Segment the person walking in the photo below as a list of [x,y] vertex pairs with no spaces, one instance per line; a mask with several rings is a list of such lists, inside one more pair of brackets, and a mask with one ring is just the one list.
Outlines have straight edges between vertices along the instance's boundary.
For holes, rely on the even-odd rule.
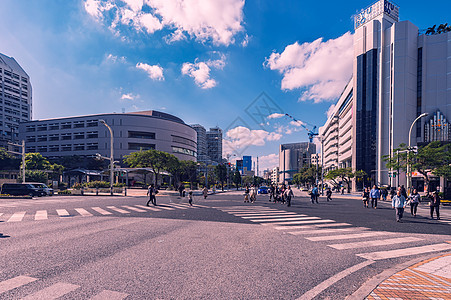
[[418,206],[420,202],[421,197],[415,188],[412,193],[409,197],[409,201],[410,205],[411,213],[412,216],[416,217],[417,209]]
[[180,197],[184,197],[183,193],[185,189],[185,187],[183,183],[180,183],[178,190],[179,191],[179,195]]
[[249,203],[249,198],[250,194],[249,196],[250,193],[249,186],[246,185],[244,197],[244,201],[245,203]]
[[208,188],[205,186],[202,191],[204,199],[206,199],[208,195]]
[[401,193],[407,200],[408,195],[407,197],[407,192],[404,186],[405,185],[401,185],[400,190],[401,188]]
[[158,192],[158,191],[154,186],[154,184],[151,184],[148,188],[147,194],[149,197],[149,199],[146,205],[149,206],[151,205],[149,205],[151,202],[154,206],[158,205],[156,203],[156,195]]
[[190,206],[193,206],[192,201],[193,203],[193,192],[190,190],[188,193],[188,201]]
[[273,184],[271,184],[270,188],[269,197],[269,201],[270,203],[273,199],[275,203],[275,201],[274,196],[275,198],[275,188]]
[[377,202],[379,198],[380,200],[380,191],[376,185],[374,185],[370,192],[370,195],[372,208],[377,209]]
[[400,223],[403,216],[404,208],[405,208],[406,200],[404,196],[402,195],[400,190],[398,190],[396,195],[393,197],[392,202],[392,208],[394,208],[396,212],[396,221]]
[[432,220],[434,211],[435,210],[437,218],[437,220],[440,220],[440,212],[439,212],[441,200],[440,199],[438,191],[434,191],[432,195],[429,195],[430,200],[429,204],[430,208],[430,216]]
[[365,208],[368,208],[369,199],[370,195],[369,188],[367,187],[365,187],[362,196],[363,204]]
[[311,192],[311,200],[313,204],[315,200],[317,204],[318,203],[318,199],[319,193],[318,188],[314,185]]
[[252,184],[250,191],[250,199],[251,203],[254,203],[256,200],[256,187],[253,185]]
[[290,207],[291,205],[291,201],[293,196],[294,198],[294,194],[290,186],[287,186],[289,187],[285,190],[284,195],[285,193],[285,198],[287,203],[287,207]]
[[383,201],[386,201],[387,199],[388,193],[387,188],[385,188],[381,190],[381,194]]
[[326,198],[328,202],[332,200],[331,195],[332,197],[332,192],[330,188],[328,188],[326,192]]
[[396,194],[394,189],[391,188],[390,191],[390,199],[394,199],[393,198],[395,195]]

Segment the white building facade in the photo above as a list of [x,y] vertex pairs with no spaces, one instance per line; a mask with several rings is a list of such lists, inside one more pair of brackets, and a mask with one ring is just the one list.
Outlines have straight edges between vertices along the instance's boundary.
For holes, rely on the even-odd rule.
[[[368,176],[362,181],[354,183],[354,189],[359,189],[364,185],[374,184],[395,186],[406,183],[405,173],[398,174],[397,178],[392,176],[394,170],[387,169],[383,157],[392,153],[401,143],[407,144],[409,139],[409,130],[413,121],[422,113],[429,113],[428,117],[420,119],[412,132],[412,146],[436,140],[451,141],[451,134],[449,123],[451,116],[451,32],[445,30],[429,32],[421,35],[417,26],[408,21],[399,21],[399,7],[390,1],[382,0],[363,10],[355,16],[354,52],[353,75],[350,83],[345,89],[336,106],[334,111],[321,130],[324,146],[324,161],[326,169],[335,164],[339,167],[350,166],[355,170],[364,170]],[[351,95],[349,110],[340,111],[341,106],[346,100],[347,95]],[[337,135],[333,130],[338,124],[338,150],[332,146]]]

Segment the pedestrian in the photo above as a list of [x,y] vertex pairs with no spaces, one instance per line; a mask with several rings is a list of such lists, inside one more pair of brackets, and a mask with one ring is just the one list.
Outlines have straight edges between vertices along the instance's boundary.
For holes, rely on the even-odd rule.
[[205,200],[206,199],[208,195],[208,188],[205,186],[202,191],[203,192],[203,196]]
[[343,196],[344,194],[345,188],[343,187],[342,186],[341,193]]
[[250,199],[251,203],[254,203],[256,200],[256,195],[257,193],[256,186],[252,185],[250,191]]
[[311,192],[311,200],[313,204],[315,200],[317,204],[318,203],[318,199],[319,193],[318,188],[314,185]]
[[284,204],[285,202],[285,194],[286,188],[284,183],[281,187],[280,193],[281,195],[281,204]]
[[363,204],[365,208],[368,208],[369,198],[370,194],[369,189],[368,187],[365,187],[362,196]]
[[394,188],[390,188],[390,199],[392,200],[396,193],[395,192]]
[[406,189],[405,189],[404,185],[401,185],[400,190],[401,188],[401,194],[407,199],[408,196],[407,195]]
[[430,211],[430,216],[432,220],[433,218],[433,213],[435,209],[437,220],[440,220],[440,212],[439,212],[441,200],[440,199],[438,191],[434,191],[432,195],[429,195],[430,203],[429,201]]
[[270,203],[273,198],[274,202],[275,202],[274,196],[275,198],[275,188],[273,184],[271,184],[270,189],[269,201]]
[[275,189],[274,202],[275,204],[278,200],[279,202],[280,192],[280,188],[276,185]]
[[396,212],[396,220],[397,222],[401,222],[401,218],[402,219],[405,206],[406,198],[402,195],[400,190],[398,190],[396,195],[393,197],[392,202],[392,208],[394,208]]
[[411,211],[411,215],[415,217],[416,217],[417,209],[418,206],[420,202],[421,197],[415,188],[412,193],[409,197],[409,201],[408,201],[410,205]]
[[149,199],[146,205],[149,206],[151,205],[149,205],[151,202],[154,206],[158,205],[156,203],[156,195],[158,192],[158,191],[154,186],[154,184],[151,184],[148,188],[147,194],[149,197]]
[[374,185],[370,192],[370,195],[372,208],[377,209],[377,202],[379,198],[380,200],[380,191],[376,185]]
[[285,193],[285,198],[287,202],[287,206],[290,207],[291,205],[291,200],[293,196],[294,198],[294,194],[290,186],[287,186],[289,187],[285,190],[284,195]]
[[326,192],[327,201],[331,201],[332,200],[331,195],[332,197],[332,192],[330,188],[328,188]]
[[192,206],[194,205],[192,205],[193,199],[193,192],[190,190],[188,193],[188,197],[189,205]]
[[183,193],[185,189],[184,184],[182,183],[180,183],[179,188],[178,187],[180,197],[183,197],[184,196]]
[[383,201],[386,201],[387,199],[388,193],[387,188],[383,188],[385,189],[382,189],[381,194]]
[[246,186],[245,191],[244,200],[245,204],[246,202],[249,203],[249,198],[250,194],[249,196],[250,193],[249,186]]

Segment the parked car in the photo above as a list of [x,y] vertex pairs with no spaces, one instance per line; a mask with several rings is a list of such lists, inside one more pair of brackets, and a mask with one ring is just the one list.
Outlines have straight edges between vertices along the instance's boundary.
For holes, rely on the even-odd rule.
[[45,191],[41,190],[43,189],[38,188],[31,184],[27,183],[4,183],[2,186],[1,190],[1,194],[5,194],[19,196],[23,196],[28,195],[33,197],[34,196],[41,196],[45,195]]
[[35,187],[39,189],[42,193],[46,193],[42,195],[52,196],[54,194],[54,190],[46,185],[42,183],[37,183],[31,182],[28,184],[32,184]]
[[268,194],[268,187],[264,186],[261,186],[257,191],[258,194]]

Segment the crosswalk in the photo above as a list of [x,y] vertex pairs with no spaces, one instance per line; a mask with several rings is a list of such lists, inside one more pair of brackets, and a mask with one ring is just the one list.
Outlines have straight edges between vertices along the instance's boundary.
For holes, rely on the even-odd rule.
[[[427,241],[420,235],[413,235],[395,232],[381,231],[375,231],[365,227],[358,227],[348,223],[341,223],[334,220],[300,214],[263,206],[234,206],[230,207],[212,207],[248,221],[282,231],[287,234],[293,235],[312,242],[324,243],[331,248],[342,251],[352,251],[357,256],[371,260],[380,260],[451,250],[450,236],[444,236],[442,240],[438,240],[433,243]],[[374,249],[374,251],[366,252],[369,249]]]
[[71,209],[40,210],[33,212],[21,211],[10,213],[0,213],[0,221],[11,223],[23,221],[27,219],[37,221],[47,220],[53,218],[60,218],[60,219],[80,216],[81,217],[103,216],[119,214],[125,215],[133,213],[141,213],[143,214],[151,212],[171,211],[180,210],[184,210],[206,208],[210,208],[210,207],[198,204],[194,204],[193,206],[183,203],[167,203],[165,204],[161,204],[157,206],[133,205],[117,205],[115,206],[111,205],[104,207],[75,208]]
[[[60,298],[78,290],[81,286],[65,282],[58,282],[51,285],[45,287],[37,291],[31,293],[20,299],[23,300],[31,300],[42,299],[51,300]],[[14,277],[0,282],[0,298],[4,298],[1,296],[8,292],[25,287],[26,287],[32,283],[40,280],[34,277],[26,276],[21,275],[21,276]],[[107,290],[102,290],[88,299],[95,300],[101,300],[105,299],[112,300],[120,300],[124,299],[130,295],[125,293],[115,291]]]

